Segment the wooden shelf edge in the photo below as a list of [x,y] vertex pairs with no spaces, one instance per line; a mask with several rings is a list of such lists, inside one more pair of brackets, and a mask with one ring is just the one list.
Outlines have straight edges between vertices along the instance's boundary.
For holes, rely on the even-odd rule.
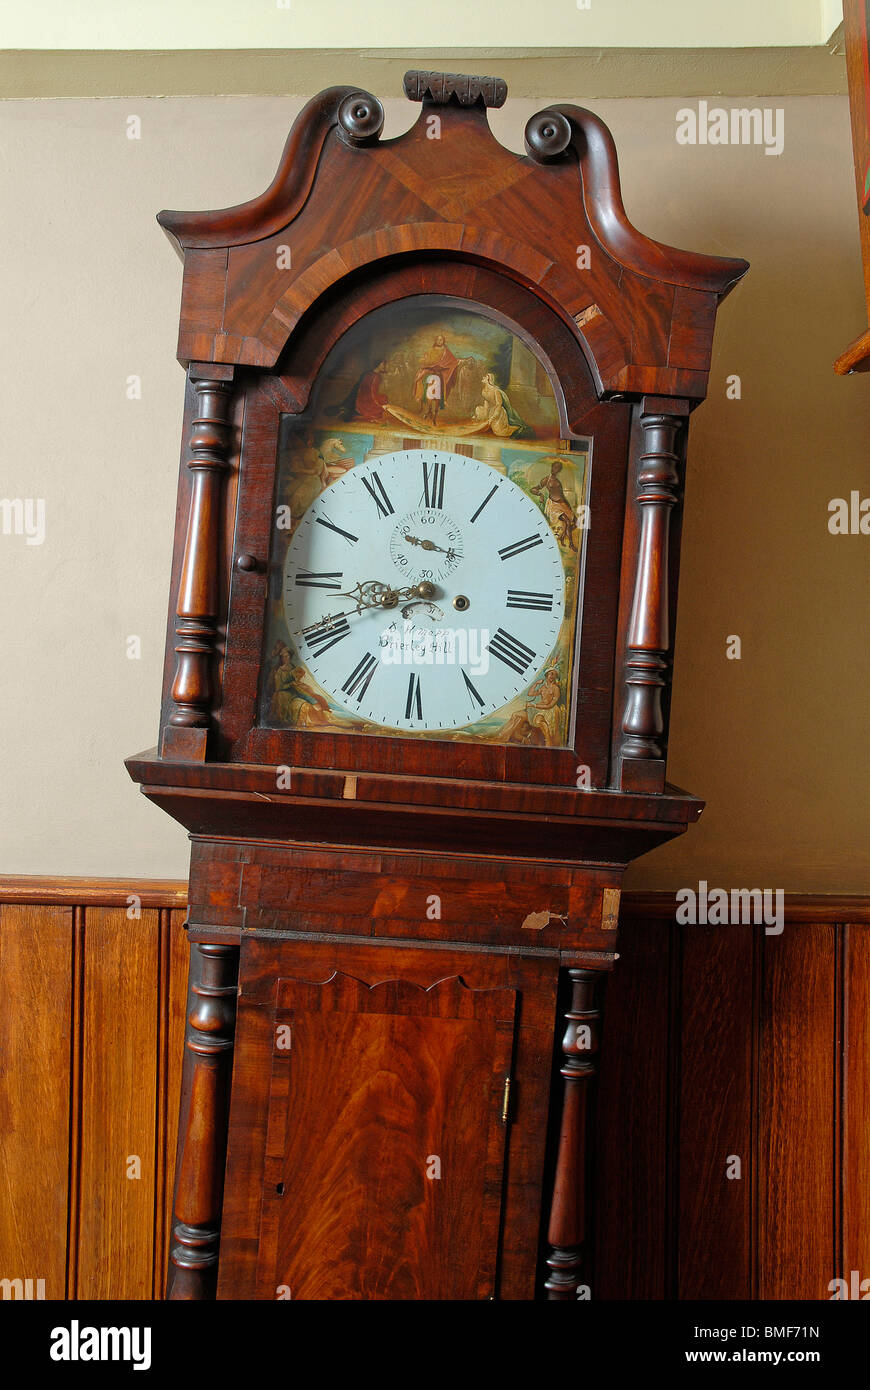
[[[850,895],[821,893],[796,893],[784,892],[784,916],[789,923],[835,924],[846,923],[853,924],[870,923],[870,895]],[[676,911],[675,890],[628,890],[621,894],[620,919],[674,919]]]
[[847,347],[844,351],[834,362],[834,372],[843,375],[870,370],[870,326],[862,335]]
[[188,886],[186,880],[138,879],[134,876],[126,878],[95,878],[68,876],[7,875],[0,877],[0,904],[66,905],[73,906],[127,906],[129,897],[135,895],[143,908],[186,909]]

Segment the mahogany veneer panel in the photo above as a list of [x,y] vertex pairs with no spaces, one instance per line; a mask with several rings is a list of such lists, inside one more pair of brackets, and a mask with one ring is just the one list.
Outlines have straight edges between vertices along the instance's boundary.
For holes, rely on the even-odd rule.
[[[270,1072],[275,1024],[274,974],[314,981],[326,979],[337,969],[369,985],[396,978],[426,990],[443,979],[458,975],[469,990],[518,992],[519,1020],[512,1071],[536,1080],[518,1088],[511,1101],[508,1174],[503,1207],[499,1296],[504,1299],[531,1299],[536,1295],[535,1281],[529,1269],[528,1249],[536,1247],[540,1224],[539,1189],[543,1164],[549,1094],[549,1068],[556,1017],[556,958],[543,953],[524,959],[508,953],[486,955],[454,948],[404,946],[386,965],[383,951],[375,945],[324,942],[247,940],[243,943],[226,1184],[224,1203],[218,1297],[258,1297],[257,1242],[261,1218],[261,1197],[267,1182],[234,1183],[235,1170],[269,1175],[267,1141],[270,1095],[259,1079]],[[356,1053],[340,1051],[344,1066],[352,1071]],[[451,1252],[456,1262],[468,1258],[461,1241]]]
[[[361,937],[408,938],[426,921],[429,939],[467,943],[496,943],[505,946],[612,952],[615,940],[618,899],[617,877],[612,867],[577,869],[569,864],[547,865],[529,858],[516,862],[495,858],[332,849],[325,847],[195,842],[192,855],[190,925],[196,935],[217,928],[353,934]],[[429,909],[434,896],[440,916],[433,919]]]
[[[425,988],[394,980],[371,987],[337,971],[321,983],[282,979],[278,986],[277,1031],[286,1035],[273,1043],[271,1087],[258,1264],[258,1297],[271,1300],[282,1285],[298,1299],[484,1299],[494,1295],[507,1126],[500,1115],[504,1088],[510,1070],[517,993],[511,990],[471,990],[455,976]],[[438,1163],[437,1177],[426,1170]]]

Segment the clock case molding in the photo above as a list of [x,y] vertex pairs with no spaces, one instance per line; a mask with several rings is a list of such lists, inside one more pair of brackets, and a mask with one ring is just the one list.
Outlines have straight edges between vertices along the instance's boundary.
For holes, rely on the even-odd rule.
[[[419,120],[398,139],[383,140],[379,100],[347,86],[323,91],[303,108],[288,138],[273,184],[259,197],[233,208],[157,218],[184,260],[178,358],[188,371],[159,748],[126,760],[140,790],[190,831],[192,841],[189,928],[193,950],[173,1297],[213,1296],[239,944],[246,943],[257,990],[289,940],[311,945],[302,975],[311,980],[314,942],[346,942],[349,975],[389,979],[387,952],[449,943],[443,975],[474,945],[545,970],[552,1017],[559,977],[568,989],[569,1035],[580,1011],[597,1018],[594,989],[615,958],[619,885],[627,862],[680,833],[701,814],[703,803],[665,782],[687,417],[706,394],[717,305],[749,267],[745,261],[673,250],[640,234],[626,219],[612,136],[592,112],[566,104],[547,108],[526,125],[526,155],[520,157],[495,141],[485,108],[502,104],[507,93],[500,79],[408,73],[405,94],[423,103]],[[342,333],[381,305],[421,295],[476,308],[524,338],[551,377],[565,440],[593,437],[582,621],[574,666],[573,748],[509,747],[256,727],[279,424],[282,414],[303,415],[320,366]],[[559,1149],[549,1297],[572,1297],[579,1277],[576,1179],[582,1139]],[[529,1297],[528,1240],[512,1226],[500,1296]],[[583,1131],[578,1087],[595,1068],[566,1039],[565,1098],[576,1132]],[[203,1067],[210,1077],[208,1140],[184,1139]],[[264,1275],[243,1281],[245,1239],[228,1237],[234,1296],[255,1297]],[[425,893],[447,894],[450,921],[426,921]],[[515,1180],[541,1185],[539,1158]],[[290,788],[276,787],[276,766],[291,768]],[[578,766],[591,769],[591,790],[578,787]],[[289,268],[279,268],[279,247],[290,247]],[[577,267],[580,247],[589,247],[589,268]],[[214,1024],[211,1052],[198,1045]]]

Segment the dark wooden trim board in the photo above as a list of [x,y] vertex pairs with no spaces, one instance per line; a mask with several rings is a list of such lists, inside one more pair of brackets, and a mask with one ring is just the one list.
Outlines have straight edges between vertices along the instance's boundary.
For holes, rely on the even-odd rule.
[[183,880],[120,878],[95,878],[71,876],[47,876],[10,875],[0,877],[0,903],[23,903],[44,905],[105,906],[127,906],[128,896],[138,896],[142,907],[165,909],[185,908],[187,904],[187,882]]

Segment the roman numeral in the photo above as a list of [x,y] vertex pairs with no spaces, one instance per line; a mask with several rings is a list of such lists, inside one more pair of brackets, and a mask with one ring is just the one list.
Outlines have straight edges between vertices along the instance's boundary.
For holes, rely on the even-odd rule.
[[503,562],[531,548],[543,544],[543,538],[539,535],[532,535],[520,541],[515,542],[499,550],[498,553]]
[[377,659],[367,652],[350,674],[341,688],[342,692],[348,696],[355,693],[358,704],[366,692],[378,665]]
[[304,587],[340,591],[342,579],[342,572],[311,572],[301,569],[297,574],[294,582],[297,587]]
[[446,468],[444,464],[439,462],[428,463],[424,460],[422,464],[424,488],[424,504],[426,508],[439,509],[443,507],[443,499]]
[[471,681],[463,668],[460,668],[461,673],[467,689],[471,695],[477,702],[480,707],[483,707],[485,702]]
[[362,477],[363,483],[376,505],[379,516],[386,516],[393,513],[394,509],[384,488],[378,473],[374,471],[370,482],[369,478]]
[[495,494],[497,490],[497,484],[491,490],[477,509],[470,519],[471,523],[474,523],[488,503]]
[[316,522],[343,537],[351,544],[357,543],[358,537],[334,524],[325,517],[317,517]]
[[315,656],[319,656],[350,634],[350,628],[346,618],[342,617],[332,621],[329,625],[318,628],[304,636],[306,646]]
[[[415,718],[422,720],[421,688],[419,676],[414,672],[410,674],[405,713],[405,719]],[[411,712],[415,710],[416,716]]]
[[489,643],[489,652],[515,671],[521,675],[525,673],[535,657],[535,652],[503,629],[499,627]]
[[514,590],[508,589],[507,594],[506,607],[519,608],[530,610],[552,612],[554,600],[553,595],[538,592]]

